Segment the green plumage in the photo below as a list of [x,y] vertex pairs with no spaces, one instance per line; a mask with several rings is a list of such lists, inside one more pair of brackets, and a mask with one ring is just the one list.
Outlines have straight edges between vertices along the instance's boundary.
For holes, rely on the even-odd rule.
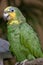
[[[27,58],[30,60],[33,59],[40,57],[43,57],[43,55],[41,49],[39,40],[36,34],[33,30],[32,27],[29,27],[31,26],[26,23],[22,23],[21,25],[16,26],[13,24],[12,26],[8,26],[8,31],[9,29],[8,33],[8,37],[10,44],[10,48],[13,53],[17,58],[18,61],[21,61]],[[30,57],[30,55],[31,55],[31,56]]]
[[[26,23],[26,21],[24,17],[18,9],[17,11],[15,7],[14,9],[15,9],[17,14],[16,17],[14,20],[10,20],[13,21],[17,20],[22,23],[17,24],[13,23],[12,25],[8,24],[7,26],[8,34],[8,38],[10,45],[10,51],[14,53],[13,54],[15,57],[16,55],[17,61],[22,61],[26,59],[32,60],[33,59],[43,57],[43,54],[41,48],[39,39],[37,35],[34,31],[32,27]],[[17,12],[18,12],[19,13],[17,13]]]

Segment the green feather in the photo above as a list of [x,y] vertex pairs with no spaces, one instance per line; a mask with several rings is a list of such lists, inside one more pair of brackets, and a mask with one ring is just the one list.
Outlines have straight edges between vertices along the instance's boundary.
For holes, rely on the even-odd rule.
[[[37,35],[31,26],[26,23],[26,19],[25,18],[19,10],[18,8],[14,7],[14,11],[15,9],[14,13],[16,13],[16,18],[15,18],[11,20],[10,21],[11,22],[15,22],[16,20],[21,23],[17,24],[14,23],[10,25],[11,24],[7,24],[7,26],[8,38],[10,45],[10,51],[13,52],[13,55],[16,56],[17,61],[22,61],[26,59],[31,60],[37,58],[43,57],[43,52],[42,52],[40,43],[39,39]],[[11,6],[10,8],[12,8]],[[9,22],[9,21],[8,21],[8,22]]]

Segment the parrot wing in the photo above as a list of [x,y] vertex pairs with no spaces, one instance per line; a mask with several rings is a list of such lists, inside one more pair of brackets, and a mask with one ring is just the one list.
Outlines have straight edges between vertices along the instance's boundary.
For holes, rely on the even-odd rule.
[[37,58],[38,57],[43,57],[43,55],[40,44],[37,34],[36,34],[31,26],[26,23],[25,23],[21,25],[20,34],[21,44],[25,46],[25,48],[28,48],[30,52],[33,56]]
[[[24,48],[20,43],[19,30],[19,28],[18,27],[10,26],[11,29],[10,29],[10,33],[8,30],[8,38],[10,45],[10,47],[9,48],[13,55],[14,56],[16,57],[17,61],[22,61],[26,59],[25,53],[22,52],[22,48],[23,50]],[[14,30],[11,31],[12,28]],[[15,31],[14,29],[15,27]]]

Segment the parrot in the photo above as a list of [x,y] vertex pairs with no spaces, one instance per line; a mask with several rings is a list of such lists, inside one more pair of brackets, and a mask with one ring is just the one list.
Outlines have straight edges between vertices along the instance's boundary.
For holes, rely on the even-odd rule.
[[43,51],[42,51],[40,42],[39,38],[37,34],[34,30],[31,25],[29,25],[26,21],[26,19],[19,9],[19,8],[13,6],[9,6],[5,8],[3,12],[3,17],[6,22],[7,20],[7,37],[10,45],[9,48],[13,55],[14,56],[16,57],[16,60],[20,62],[26,59],[31,60],[33,60],[37,58],[43,58]]

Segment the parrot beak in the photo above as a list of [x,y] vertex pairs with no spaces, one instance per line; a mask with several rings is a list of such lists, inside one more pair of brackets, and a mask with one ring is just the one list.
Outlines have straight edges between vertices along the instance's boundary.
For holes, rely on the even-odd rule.
[[3,16],[3,17],[5,21],[8,20],[14,19],[16,16],[16,14],[14,12],[10,13],[12,12],[8,13],[4,13]]
[[10,19],[9,14],[7,13],[3,13],[3,17],[5,21],[9,19]]

